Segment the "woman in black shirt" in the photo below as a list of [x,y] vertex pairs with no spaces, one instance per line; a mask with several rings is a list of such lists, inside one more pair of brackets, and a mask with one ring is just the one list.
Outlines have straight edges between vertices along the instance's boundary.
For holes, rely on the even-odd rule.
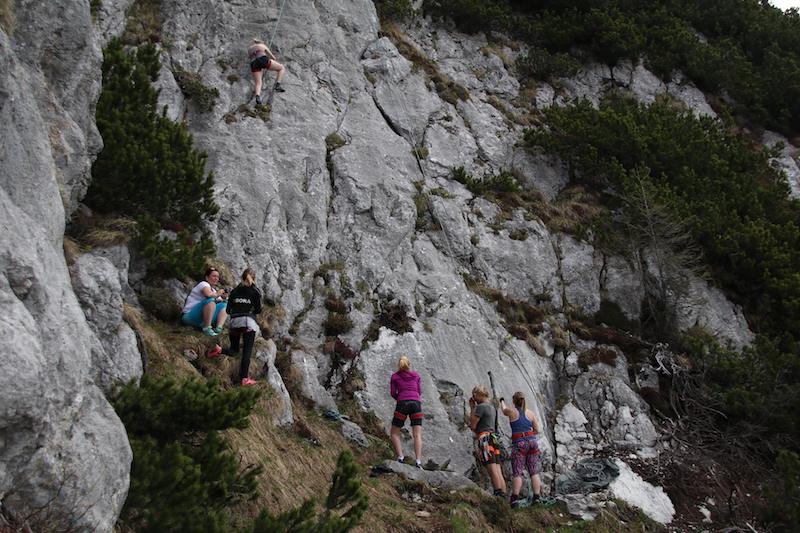
[[240,368],[240,384],[244,386],[256,385],[256,381],[248,377],[249,364],[256,336],[260,330],[255,319],[262,309],[262,300],[261,293],[255,285],[255,271],[248,267],[242,274],[241,282],[230,294],[228,298],[228,313],[231,318],[229,331],[230,339],[230,353],[235,355],[239,353],[240,340],[243,336],[243,350]]

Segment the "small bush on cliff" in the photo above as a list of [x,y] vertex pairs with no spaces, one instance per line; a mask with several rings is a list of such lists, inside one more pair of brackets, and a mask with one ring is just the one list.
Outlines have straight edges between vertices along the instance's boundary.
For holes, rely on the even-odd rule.
[[[213,174],[205,174],[206,154],[195,149],[192,137],[183,124],[174,123],[157,111],[157,92],[152,86],[159,73],[158,53],[154,45],[145,45],[137,49],[125,50],[119,40],[112,40],[104,52],[103,72],[103,87],[97,107],[97,124],[104,141],[104,148],[92,167],[92,181],[85,200],[88,205],[98,212],[129,216],[137,220],[137,244],[147,260],[151,273],[177,277],[201,270],[206,257],[215,251],[205,224],[214,218],[219,208],[213,200]],[[174,233],[163,233],[164,228]]]
[[259,395],[258,389],[242,387],[223,392],[215,381],[206,382],[190,381],[179,383],[169,379],[155,380],[145,376],[140,385],[130,384],[118,390],[111,400],[126,429],[134,455],[130,489],[120,519],[121,525],[131,530],[146,532],[225,532],[224,511],[240,501],[252,499],[256,496],[256,478],[261,468],[250,466],[243,468],[220,432],[229,428],[245,428],[248,424],[248,417]]

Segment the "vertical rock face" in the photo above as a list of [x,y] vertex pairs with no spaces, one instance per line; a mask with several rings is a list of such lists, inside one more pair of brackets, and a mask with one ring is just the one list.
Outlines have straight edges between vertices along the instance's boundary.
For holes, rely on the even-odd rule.
[[[541,442],[552,464],[560,453],[587,455],[600,448],[652,452],[658,436],[645,403],[634,392],[624,371],[595,368],[571,376],[567,411],[555,409],[560,387],[548,323],[537,340],[526,342],[510,336],[495,305],[468,289],[465,276],[520,302],[547,306],[556,317],[563,310],[594,316],[606,301],[616,305],[628,321],[638,322],[644,295],[643,272],[621,257],[607,257],[587,241],[554,233],[522,209],[509,209],[477,196],[450,178],[453,167],[462,166],[475,176],[513,168],[522,173],[520,180],[552,201],[568,182],[568,170],[561,162],[520,149],[524,121],[515,120],[529,107],[557,106],[584,95],[597,103],[606,89],[621,88],[647,103],[667,93],[701,115],[713,114],[700,91],[680,78],[664,83],[638,64],[591,65],[563,84],[564,92],[542,84],[535,95],[523,94],[510,66],[519,51],[489,45],[484,37],[439,30],[424,19],[407,28],[402,55],[392,40],[378,35],[379,26],[372,1],[289,3],[240,3],[163,1],[165,54],[160,84],[169,115],[186,119],[199,145],[209,152],[209,169],[215,171],[220,212],[215,228],[219,254],[237,270],[250,265],[259,272],[267,295],[281,303],[294,325],[291,357],[305,378],[304,393],[326,409],[343,400],[374,411],[387,427],[393,410],[387,382],[399,356],[406,353],[423,379],[426,456],[465,472],[472,464],[469,433],[463,417],[472,386],[488,383],[487,372],[494,373],[500,395],[525,392],[544,426]],[[283,84],[288,92],[275,94],[267,121],[249,115],[240,106],[252,106],[252,82],[244,54],[253,36],[266,40],[288,71]],[[204,113],[176,92],[170,69],[180,66],[220,92],[213,111]],[[326,300],[340,298],[352,325],[338,337],[345,357],[325,341]],[[696,317],[717,317],[704,323],[725,330],[736,310],[711,299],[696,304]],[[566,426],[553,437],[552,419]],[[267,73],[264,94],[268,92],[275,74]],[[424,66],[413,55],[426,55],[432,62]]]
[[87,2],[66,0],[49,2],[12,1],[13,24],[0,30],[0,219],[3,223],[3,237],[0,241],[0,301],[4,310],[0,323],[9,337],[0,378],[0,496],[6,509],[26,516],[31,509],[42,507],[48,523],[43,529],[111,531],[127,492],[131,455],[125,430],[94,379],[103,370],[93,363],[93,355],[105,352],[101,341],[92,330],[73,290],[62,250],[65,221],[86,189],[92,157],[102,146],[93,121],[93,110],[99,88],[100,50],[95,41]]

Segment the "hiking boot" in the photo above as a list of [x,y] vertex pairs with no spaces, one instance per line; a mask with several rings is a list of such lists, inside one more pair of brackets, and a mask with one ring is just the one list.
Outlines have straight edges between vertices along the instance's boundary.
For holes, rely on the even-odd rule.
[[218,345],[214,345],[216,346],[212,348],[207,351],[207,356],[210,358],[215,358],[219,356],[222,352],[222,347]]
[[260,95],[256,95],[255,98],[256,105],[260,106],[262,103],[261,97]]
[[217,334],[214,329],[210,326],[207,326],[202,329],[202,333],[205,335],[213,337],[218,335]]
[[405,462],[405,457],[403,456],[399,456],[398,458],[397,456],[397,461],[404,464]]
[[422,463],[418,458],[415,462],[415,464],[416,468],[421,469],[423,469]]
[[519,495],[512,494],[510,498],[510,504],[512,508],[514,508],[518,507],[523,499],[519,497]]
[[215,333],[218,335],[222,333],[224,325],[219,325],[214,328]]
[[274,87],[274,92],[285,92],[285,90],[281,84],[280,83],[276,83]]
[[242,378],[241,385],[244,386],[251,386],[257,384],[257,381],[250,378],[244,378],[243,380]]

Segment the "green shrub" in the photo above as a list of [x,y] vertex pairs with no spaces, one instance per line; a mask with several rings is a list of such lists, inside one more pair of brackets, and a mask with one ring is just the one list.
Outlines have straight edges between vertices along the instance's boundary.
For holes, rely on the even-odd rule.
[[314,500],[307,500],[299,507],[276,516],[271,515],[266,509],[258,516],[251,531],[253,533],[345,533],[358,525],[368,506],[368,499],[361,484],[358,468],[350,452],[344,451],[338,457],[337,466],[332,478],[332,483],[327,496],[323,512],[317,515],[315,511],[316,506]]
[[255,498],[260,466],[242,468],[236,455],[218,432],[230,428],[245,428],[248,424],[248,417],[259,395],[259,390],[251,388],[238,388],[227,391],[220,390],[217,382],[188,381],[181,383],[168,379],[155,380],[145,376],[138,387],[134,382],[120,389],[111,397],[112,404],[125,425],[134,455],[129,493],[120,517],[120,524],[131,530],[147,532],[226,532],[224,517],[228,509],[241,501]]
[[325,137],[326,151],[331,152],[345,145],[346,143],[345,139],[337,132],[334,132]]
[[209,87],[202,83],[201,76],[197,73],[189,71],[177,65],[173,65],[173,74],[177,83],[185,97],[195,102],[199,110],[203,112],[208,112],[213,110],[215,102],[219,94],[219,90],[213,87]]
[[413,17],[415,13],[410,0],[374,0],[374,2],[379,18],[382,23],[393,22],[403,22]]
[[513,173],[506,170],[502,170],[496,174],[487,173],[481,178],[477,178],[468,173],[463,167],[454,167],[451,174],[451,178],[465,185],[469,191],[476,195],[482,195],[488,192],[510,193],[517,192],[521,189]]
[[[690,351],[697,365],[705,369],[704,385],[728,418],[716,420],[719,425],[732,425],[733,431],[742,432],[754,427],[776,444],[800,441],[800,312],[800,203],[789,198],[784,177],[768,163],[774,152],[754,147],[713,120],[678,111],[665,100],[646,106],[621,98],[609,98],[596,109],[586,102],[543,112],[543,129],[526,133],[525,138],[531,149],[556,154],[569,164],[575,180],[604,192],[640,249],[652,249],[652,243],[662,243],[658,268],[685,263],[669,249],[686,249],[680,225],[684,225],[699,248],[715,282],[744,307],[750,325],[758,334],[756,344],[739,355],[708,341]],[[647,211],[635,206],[635,189],[642,187],[649,207]],[[648,313],[670,318],[669,309],[660,309],[656,300]],[[677,283],[668,282],[656,289],[669,295]]]
[[775,525],[774,531],[789,532],[800,523],[800,455],[787,450],[781,450],[778,454],[776,462],[776,471],[778,478],[778,484],[768,486],[767,491],[768,508],[766,519]]
[[561,77],[567,77],[575,75],[580,69],[580,62],[568,53],[559,52],[553,53],[543,48],[533,47],[527,54],[519,56],[516,61],[516,67],[521,76],[539,79],[550,80]]
[[[105,145],[92,168],[92,181],[85,199],[86,203],[96,211],[130,216],[138,221],[137,242],[148,262],[151,275],[180,276],[202,270],[205,255],[213,255],[213,245],[205,224],[214,218],[219,208],[213,200],[214,174],[205,174],[206,154],[195,149],[185,125],[172,122],[157,111],[157,92],[152,86],[159,73],[158,53],[154,45],[146,45],[134,50],[126,51],[119,40],[112,40],[104,52],[103,71],[103,88],[97,106],[97,123]],[[172,230],[179,236],[171,240],[161,233],[162,228]]]

